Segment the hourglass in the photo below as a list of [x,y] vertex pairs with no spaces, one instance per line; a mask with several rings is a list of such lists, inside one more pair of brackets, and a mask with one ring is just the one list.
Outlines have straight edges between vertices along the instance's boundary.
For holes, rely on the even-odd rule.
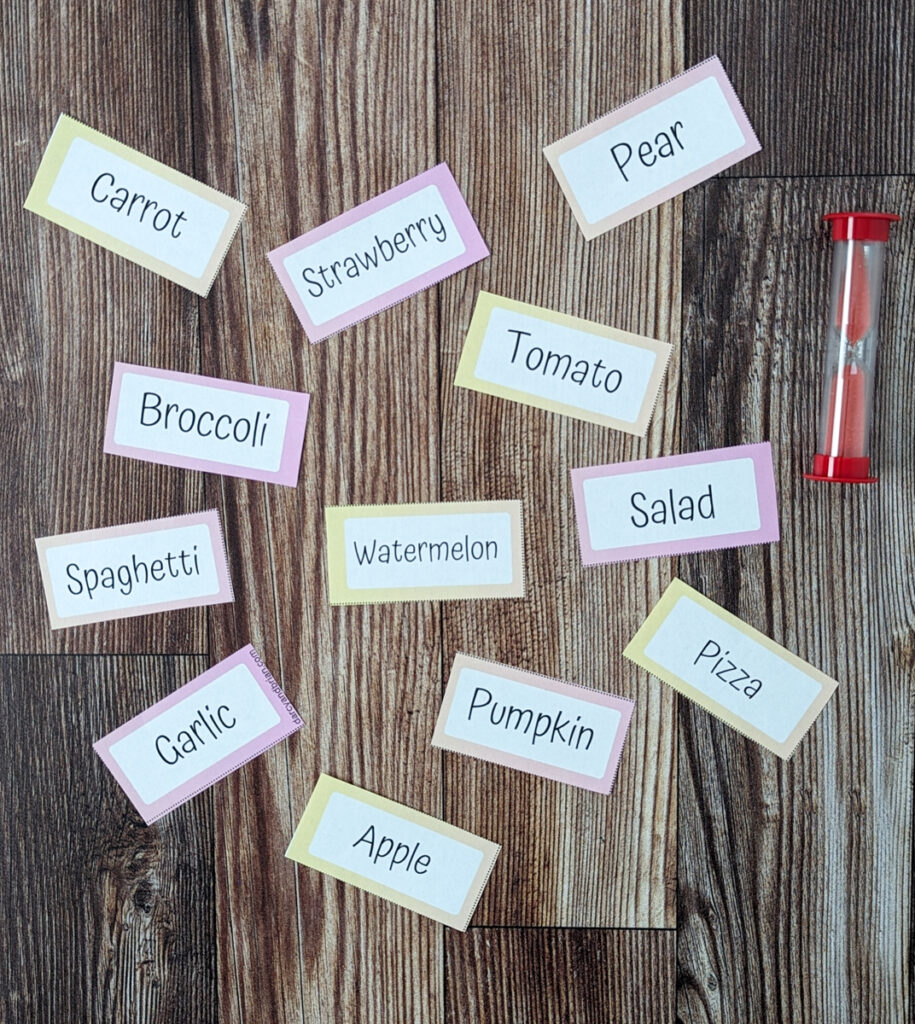
[[869,450],[872,419],[879,311],[885,251],[891,223],[900,219],[896,214],[856,212],[828,214],[823,218],[831,223],[834,246],[831,293],[817,449],[812,472],[804,474],[808,479],[846,483],[873,483],[877,478],[871,475]]

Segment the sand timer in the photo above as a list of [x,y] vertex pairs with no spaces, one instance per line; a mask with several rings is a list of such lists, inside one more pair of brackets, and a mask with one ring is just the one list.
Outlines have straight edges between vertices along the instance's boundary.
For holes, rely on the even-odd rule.
[[869,451],[872,424],[879,312],[885,252],[891,223],[900,219],[896,214],[864,212],[827,214],[823,219],[831,223],[834,247],[830,304],[817,449],[812,472],[804,475],[809,479],[846,483],[873,483],[877,478],[871,475]]

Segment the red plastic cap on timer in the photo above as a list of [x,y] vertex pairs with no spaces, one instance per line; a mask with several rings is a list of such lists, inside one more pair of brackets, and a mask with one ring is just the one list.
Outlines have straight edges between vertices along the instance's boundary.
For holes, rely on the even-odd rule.
[[872,422],[879,312],[885,251],[891,224],[901,218],[895,214],[868,212],[828,213],[823,219],[831,224],[834,245],[831,295],[817,448],[811,473],[804,474],[808,479],[844,483],[873,483],[877,478],[871,475],[869,448]]
[[825,215],[822,219],[830,223],[832,230],[832,238],[833,242],[851,240],[884,242],[888,241],[891,223],[901,220],[899,215],[888,213],[866,212],[839,212]]

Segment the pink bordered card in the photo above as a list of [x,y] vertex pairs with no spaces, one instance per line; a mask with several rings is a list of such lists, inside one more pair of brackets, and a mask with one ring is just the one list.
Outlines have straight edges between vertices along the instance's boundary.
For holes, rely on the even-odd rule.
[[571,470],[573,491],[583,564],[589,565],[778,541],[779,525],[771,447],[767,442]]
[[94,748],[148,825],[302,727],[302,720],[253,647],[247,645],[96,742]]
[[317,342],[375,314],[487,257],[489,252],[447,164],[443,163],[356,207],[270,252],[268,257],[310,341]]
[[104,446],[104,452],[152,462],[295,487],[297,483],[310,396],[306,393],[257,386],[252,384],[116,362],[114,366]]

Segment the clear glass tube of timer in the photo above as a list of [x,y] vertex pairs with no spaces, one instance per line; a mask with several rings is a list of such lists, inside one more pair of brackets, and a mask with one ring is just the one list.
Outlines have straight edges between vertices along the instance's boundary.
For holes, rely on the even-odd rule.
[[830,302],[817,447],[812,472],[804,475],[809,479],[846,483],[873,483],[877,478],[871,475],[870,450],[880,303],[886,244],[891,224],[900,219],[896,214],[856,212],[828,214],[823,218],[831,224],[834,245]]

